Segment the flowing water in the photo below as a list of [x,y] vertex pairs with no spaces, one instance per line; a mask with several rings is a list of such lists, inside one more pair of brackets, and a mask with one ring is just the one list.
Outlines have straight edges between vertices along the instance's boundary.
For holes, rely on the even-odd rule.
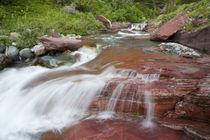
[[[138,60],[153,62],[153,57],[157,54],[152,54],[145,49],[156,45],[156,42],[144,41],[131,41],[126,38],[131,35],[119,33],[115,35],[109,35],[91,36],[90,38],[95,40],[102,44],[97,50],[104,50],[102,51],[98,51],[81,48],[77,53],[81,53],[81,60],[71,66],[64,66],[54,69],[49,69],[37,66],[33,66],[22,68],[11,68],[0,72],[0,140],[26,140],[41,139],[42,133],[53,130],[60,131],[64,128],[72,126],[79,123],[85,116],[93,100],[101,95],[112,79],[124,79],[112,91],[104,111],[99,112],[99,118],[108,119],[112,118],[115,112],[119,100],[125,101],[130,91],[123,92],[130,87],[129,83],[140,85],[143,82],[149,88],[151,83],[159,79],[159,75],[160,69],[152,69],[148,66],[142,67],[145,69],[140,73],[130,69],[128,63],[132,63],[141,62]],[[134,93],[131,98],[130,111],[133,106],[132,102],[139,102],[143,100],[146,105],[146,117],[143,123],[143,127],[152,127],[153,125],[152,118],[153,120],[154,105],[152,97],[152,91],[139,88],[136,91],[143,91],[145,95]],[[123,109],[126,103],[127,102],[122,102],[119,106]],[[140,25],[134,25],[131,30],[139,28]],[[123,98],[122,100],[122,95],[127,95]],[[111,113],[111,115],[107,115],[107,112]],[[118,121],[123,125],[124,122]]]

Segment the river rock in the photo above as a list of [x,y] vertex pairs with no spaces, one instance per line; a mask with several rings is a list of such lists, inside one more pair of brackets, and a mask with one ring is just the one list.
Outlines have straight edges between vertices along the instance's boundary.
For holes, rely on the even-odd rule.
[[54,68],[65,64],[69,65],[67,64],[71,64],[70,65],[76,62],[76,60],[75,56],[74,56],[70,54],[60,54],[58,55],[52,56],[46,55],[48,56],[43,56],[38,59],[38,63],[37,61],[36,64],[42,65],[42,66],[50,68]]
[[0,70],[4,69],[10,61],[8,57],[4,54],[0,53]]
[[103,16],[96,16],[96,19],[102,22],[104,26],[108,29],[110,29],[112,26],[111,21],[106,18]]
[[34,56],[33,51],[32,53],[31,49],[27,48],[22,49],[19,53],[19,54],[22,60],[29,59],[33,58]]
[[20,36],[20,34],[16,32],[12,32],[11,34],[10,32],[10,38],[14,40],[12,41],[18,41],[18,40]]
[[0,43],[0,53],[4,53],[4,52],[6,48],[6,46],[2,43]]
[[57,38],[61,37],[61,35],[53,29],[52,28],[51,34],[52,32],[52,37],[57,37]]
[[172,38],[171,40],[178,43],[182,44],[191,48],[207,52],[209,53],[210,51],[210,38],[209,40],[210,34],[210,26],[206,27],[202,29],[196,31],[186,32],[182,32],[180,31],[175,34]]
[[12,46],[9,46],[9,47],[6,52],[6,55],[13,60],[19,60],[19,51],[16,47]]
[[39,43],[39,44],[35,46],[31,49],[32,53],[33,51],[35,55],[38,56],[45,54],[46,52],[45,48],[42,43]]
[[169,21],[165,24],[161,26],[158,30],[153,33],[152,32],[151,39],[152,40],[160,41],[164,41],[166,40],[171,36],[177,32],[179,30],[180,30],[183,25],[185,25],[185,24],[189,19],[189,18],[186,12],[182,12],[182,13],[178,15]]
[[38,39],[44,46],[46,51],[64,51],[66,50],[75,51],[77,50],[84,45],[88,45],[92,46],[93,44],[95,47],[95,43],[91,42],[93,41],[79,40],[66,38],[62,38],[46,37],[39,37]]
[[199,53],[192,49],[177,43],[162,43],[159,45],[161,50],[163,50],[168,53],[175,55],[177,55],[185,57],[200,57],[200,54]]

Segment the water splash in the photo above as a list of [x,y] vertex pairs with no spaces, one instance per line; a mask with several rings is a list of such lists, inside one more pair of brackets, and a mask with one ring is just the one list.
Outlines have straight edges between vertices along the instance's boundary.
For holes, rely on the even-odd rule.
[[147,111],[146,112],[146,117],[142,124],[144,124],[142,125],[146,128],[149,128],[154,127],[154,124],[152,120],[153,120],[154,116],[154,103],[152,98],[151,91],[145,91],[144,102],[144,103],[146,106]]

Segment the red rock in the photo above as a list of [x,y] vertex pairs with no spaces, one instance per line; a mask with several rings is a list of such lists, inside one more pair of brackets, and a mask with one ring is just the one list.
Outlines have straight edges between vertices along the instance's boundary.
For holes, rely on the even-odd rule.
[[185,32],[178,32],[173,36],[172,41],[177,42],[181,44],[189,47],[195,49],[207,52],[208,53],[210,53],[210,38],[209,40],[210,34],[210,26],[206,27],[197,31]]
[[210,57],[202,57],[204,58],[200,58],[196,59],[197,64],[198,63],[205,64],[210,64]]
[[132,23],[128,22],[113,22],[112,25],[112,29],[122,29],[131,28]]
[[142,40],[149,40],[150,39],[150,35],[140,35],[142,36],[137,36],[129,37],[129,39]]
[[179,55],[186,58],[193,58],[191,55],[183,54]]
[[182,12],[182,13],[178,15],[172,19],[162,26],[156,31],[151,35],[151,40],[165,41],[166,40],[171,36],[177,32],[179,30],[180,30],[183,25],[187,22],[189,18],[186,12]]
[[112,26],[111,21],[106,18],[103,16],[97,16],[96,19],[102,22],[107,29],[110,29]]
[[89,45],[94,43],[89,41],[75,40],[77,39],[62,38],[46,37],[39,37],[38,39],[44,46],[46,51],[63,51],[68,50],[73,51],[77,50],[84,45]]
[[43,134],[41,139],[44,140],[83,140],[81,139],[90,140],[142,140],[169,140],[167,139],[174,140],[188,140],[192,139],[182,132],[173,130],[165,127],[157,126],[153,128],[145,128],[141,126],[141,122],[136,120],[114,119],[101,120],[93,119],[88,119],[90,120],[85,120],[73,126],[62,130],[61,133],[58,133],[50,131],[46,133]]

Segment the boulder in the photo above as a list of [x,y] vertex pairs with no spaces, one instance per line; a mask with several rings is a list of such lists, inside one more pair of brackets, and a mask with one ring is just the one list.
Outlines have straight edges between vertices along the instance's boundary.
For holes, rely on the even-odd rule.
[[177,42],[184,45],[189,47],[195,49],[207,52],[209,53],[210,51],[210,38],[209,40],[210,34],[210,26],[208,26],[204,28],[197,31],[186,32],[182,32],[180,31],[175,34],[171,39],[172,41]]
[[171,54],[176,55],[177,55],[190,58],[193,57],[200,57],[200,54],[194,50],[192,49],[177,43],[162,43],[160,44],[159,45],[161,50],[165,50],[163,51]]
[[37,45],[32,48],[31,51],[34,52],[35,55],[38,56],[42,55],[46,53],[45,46],[44,48],[43,43],[42,45],[41,43]]
[[19,51],[16,47],[12,46],[8,46],[10,47],[6,50],[6,55],[13,60],[19,60]]
[[10,61],[10,59],[4,54],[0,53],[0,70],[4,69]]
[[122,29],[131,28],[132,23],[128,22],[113,22],[112,25],[112,29]]
[[97,16],[96,19],[102,22],[104,26],[108,29],[110,29],[112,26],[111,21],[109,20],[103,16]]
[[60,55],[52,56],[48,56],[50,55],[40,57],[38,60],[38,62],[36,62],[36,64],[44,66],[44,67],[53,68],[66,64],[72,64],[76,62],[76,60],[75,56],[74,56],[70,54],[58,54]]
[[67,50],[74,51],[78,50],[79,48],[86,44],[87,45],[89,44],[94,45],[90,42],[92,41],[79,40],[66,38],[62,38],[46,37],[39,37],[38,39],[44,46],[46,51],[63,51]]
[[186,12],[182,12],[182,13],[178,15],[169,21],[165,24],[161,26],[158,30],[153,33],[152,32],[151,39],[151,40],[160,41],[164,41],[168,39],[168,38],[174,34],[179,30],[180,30],[183,25],[187,22],[189,18]]
[[32,53],[31,49],[27,48],[22,49],[19,53],[19,54],[22,60],[29,59],[33,58],[34,56],[33,51]]
[[4,52],[6,48],[6,46],[2,43],[0,43],[0,53],[4,53]]

